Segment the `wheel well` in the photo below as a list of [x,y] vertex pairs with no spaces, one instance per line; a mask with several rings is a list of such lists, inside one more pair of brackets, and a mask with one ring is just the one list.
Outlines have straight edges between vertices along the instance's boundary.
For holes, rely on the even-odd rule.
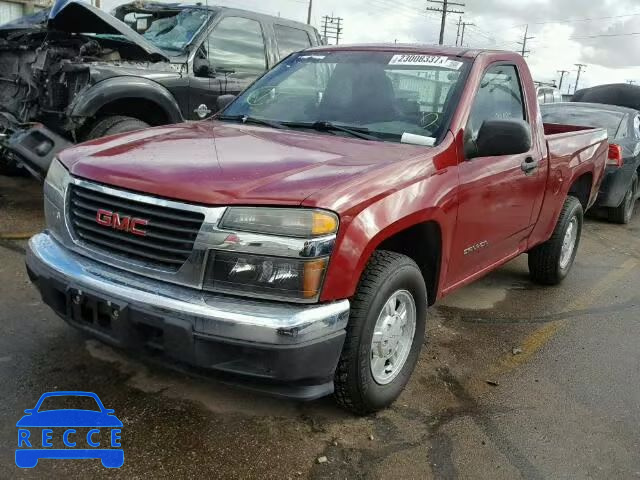
[[438,282],[440,274],[442,243],[440,226],[435,222],[427,222],[415,225],[392,236],[383,241],[377,248],[379,250],[386,250],[396,252],[407,256],[413,259],[421,269],[424,278],[428,293],[428,300],[430,305],[435,304],[438,288]]
[[169,118],[165,110],[156,103],[150,100],[139,98],[122,98],[109,103],[101,107],[96,113],[95,117],[97,118],[106,116],[117,115],[129,116],[143,121],[152,126],[164,125],[169,123]]
[[588,207],[593,183],[593,177],[592,173],[586,173],[581,176],[575,180],[570,189],[568,195],[576,197],[580,202],[584,210],[586,211]]

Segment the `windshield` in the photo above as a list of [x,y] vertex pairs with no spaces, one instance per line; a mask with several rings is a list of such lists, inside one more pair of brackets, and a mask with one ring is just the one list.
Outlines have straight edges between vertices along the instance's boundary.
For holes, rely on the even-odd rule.
[[582,107],[575,104],[566,104],[568,105],[541,106],[542,117],[544,123],[562,124],[576,126],[603,128],[607,129],[609,139],[614,139],[624,117],[623,113],[601,109],[594,107]]
[[51,396],[44,399],[38,410],[38,412],[67,409],[74,409],[96,411],[101,411],[100,408],[95,399],[89,396],[65,395],[60,395],[58,396]]
[[[369,52],[335,51],[331,52],[301,52],[290,57],[264,76],[246,91],[223,112],[223,118],[246,116],[280,123],[292,128],[327,122],[331,124],[367,130],[367,134],[380,140],[398,142],[409,137],[422,139],[419,144],[434,145],[447,129],[450,116],[468,68],[468,61],[443,56],[403,54],[388,52]],[[331,131],[335,134],[346,135],[348,133]]]
[[177,11],[147,11],[143,10],[126,13],[121,20],[155,46],[174,55],[181,54],[191,42],[195,36],[214,14],[212,11],[198,8],[190,8]]

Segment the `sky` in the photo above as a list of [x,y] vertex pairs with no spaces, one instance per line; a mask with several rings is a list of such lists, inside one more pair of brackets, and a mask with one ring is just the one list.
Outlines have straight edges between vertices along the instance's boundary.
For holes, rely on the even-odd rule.
[[[537,81],[559,81],[558,70],[567,70],[562,89],[564,93],[575,86],[578,62],[587,65],[580,78],[580,87],[637,80],[640,85],[640,0],[449,0],[458,3],[465,3],[465,7],[449,7],[464,10],[463,21],[474,24],[466,28],[464,46],[518,50],[528,24],[528,35],[535,38],[528,40],[527,49],[531,51],[526,58]],[[340,43],[383,42],[437,43],[440,29],[440,13],[426,11],[427,6],[437,8],[441,5],[427,0],[313,0],[312,24],[320,29],[323,15],[331,15],[344,18],[344,36]],[[210,5],[234,6],[306,22],[308,5],[308,0],[209,0]],[[444,44],[455,45],[459,14],[448,15]],[[102,8],[108,10],[125,1],[116,0],[103,0]]]

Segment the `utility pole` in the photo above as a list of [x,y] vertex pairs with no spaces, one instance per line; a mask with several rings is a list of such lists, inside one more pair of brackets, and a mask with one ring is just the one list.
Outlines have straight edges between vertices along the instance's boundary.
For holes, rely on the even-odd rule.
[[526,49],[527,41],[536,38],[532,36],[528,36],[528,25],[527,23],[525,30],[525,31],[522,42],[517,42],[517,43],[522,45],[522,48],[521,53],[524,58],[530,51]]
[[574,89],[574,94],[578,89],[578,87],[582,70],[586,68],[588,66],[584,64],[576,64],[574,65],[578,67],[578,70],[575,84]]
[[343,32],[343,18],[325,15],[322,19],[322,29],[324,34],[324,38],[328,41],[330,38],[334,40],[336,45],[338,44],[341,36]]
[[459,19],[457,26],[456,42],[456,46],[460,45],[459,44],[459,40],[461,31],[462,20],[462,16],[460,16]]
[[634,80],[628,80],[625,82],[631,85],[635,85],[637,82]]
[[557,72],[561,74],[560,79],[558,90],[562,90],[562,88],[564,76],[570,72],[565,70],[561,70]]
[[308,11],[307,24],[311,26],[312,10],[313,4],[313,0],[309,0]]
[[426,0],[430,3],[440,4],[442,7],[427,7],[426,10],[428,11],[432,11],[441,13],[441,26],[439,40],[439,44],[442,45],[444,44],[444,35],[446,24],[446,17],[448,13],[464,14],[464,11],[460,10],[453,10],[449,9],[449,6],[454,6],[465,7],[465,3],[459,3],[447,0]]
[[468,26],[473,26],[476,24],[468,22],[463,22],[462,26],[462,30],[461,37],[460,46],[463,46],[464,44],[464,40],[466,28]]

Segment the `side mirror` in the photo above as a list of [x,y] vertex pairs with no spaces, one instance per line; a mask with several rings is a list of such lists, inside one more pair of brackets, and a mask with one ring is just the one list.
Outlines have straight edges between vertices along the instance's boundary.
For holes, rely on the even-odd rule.
[[532,146],[532,139],[530,126],[524,120],[486,120],[482,125],[478,133],[475,151],[473,157],[485,157],[522,154],[528,152]]
[[28,414],[32,414],[34,413],[34,409],[26,409],[25,408],[24,413]]
[[195,58],[194,61],[193,68],[195,76],[200,77],[215,77],[215,69],[211,65],[208,59],[204,58]]
[[235,95],[227,94],[223,95],[218,96],[217,101],[217,111],[220,111],[227,107],[236,97]]
[[105,408],[104,413],[110,415],[115,413],[115,410],[113,409],[106,409]]

